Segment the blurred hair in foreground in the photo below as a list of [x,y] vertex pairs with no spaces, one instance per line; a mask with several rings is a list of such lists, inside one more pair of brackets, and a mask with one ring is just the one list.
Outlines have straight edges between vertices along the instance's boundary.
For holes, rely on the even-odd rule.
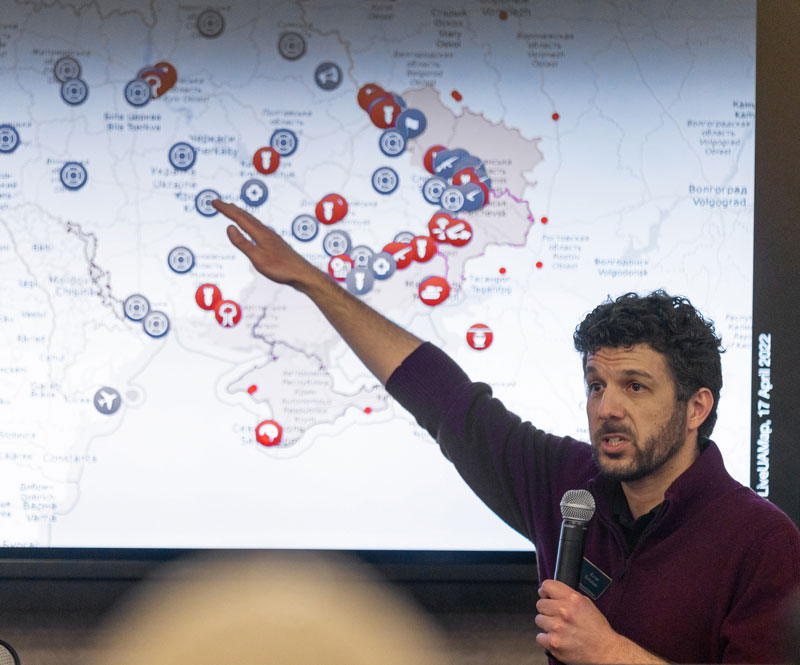
[[114,613],[99,634],[94,665],[217,665],[224,662],[239,665],[408,665],[442,665],[445,646],[433,627],[405,600],[363,568],[336,556],[269,554],[193,558],[165,566]]

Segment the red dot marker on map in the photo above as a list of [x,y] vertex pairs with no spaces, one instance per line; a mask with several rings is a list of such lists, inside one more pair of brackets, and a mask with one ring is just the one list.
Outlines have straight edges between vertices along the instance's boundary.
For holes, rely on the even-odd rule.
[[540,261],[539,261],[535,263],[536,268],[540,269],[543,267],[543,263]]
[[493,334],[489,326],[482,324],[475,324],[469,328],[466,336],[467,342],[471,348],[481,351],[487,349],[491,346],[493,339]]
[[214,311],[218,323],[223,327],[227,328],[234,327],[240,322],[242,314],[241,307],[235,301],[229,300],[223,300],[218,305]]
[[195,298],[196,302],[200,308],[208,311],[215,310],[218,305],[222,300],[222,295],[220,290],[216,285],[209,283],[201,285],[196,291]]
[[364,409],[364,413],[367,414],[371,414],[372,412],[372,408],[370,407],[365,407]]
[[337,194],[332,193],[325,196],[318,202],[315,208],[315,213],[318,220],[323,224],[330,225],[342,220],[346,215],[348,211],[348,206],[347,202],[344,198]]
[[333,256],[329,261],[328,268],[328,272],[331,277],[337,281],[342,282],[346,280],[347,276],[354,266],[354,260],[345,254]]
[[444,278],[437,276],[427,278],[421,282],[418,289],[418,293],[421,301],[426,305],[431,306],[435,306],[440,304],[448,298],[450,294],[450,287],[448,283]]
[[434,145],[427,150],[424,156],[423,160],[423,164],[426,170],[432,174],[432,175],[436,175],[433,164],[433,161],[437,153],[448,148],[442,145]]
[[408,243],[392,242],[385,245],[382,249],[382,251],[391,254],[394,259],[396,264],[396,268],[401,270],[406,268],[411,264],[414,259],[414,251],[412,245]]
[[452,97],[455,101],[460,102],[463,100],[463,96],[461,94],[458,90],[454,90],[450,93]]
[[262,147],[255,152],[253,159],[253,164],[257,171],[265,175],[270,174],[276,171],[279,165],[280,159],[279,153],[271,147]]
[[257,385],[252,385],[248,387],[247,392],[251,395],[253,395],[258,389]]
[[548,222],[548,217],[542,217],[541,219],[541,223],[543,224],[547,224]]
[[502,274],[506,274],[507,270],[505,267],[501,267],[499,270],[499,273]]
[[258,443],[266,447],[275,446],[281,442],[282,436],[282,428],[280,424],[274,420],[265,420],[258,424],[256,428],[256,439]]
[[560,118],[560,114],[558,113],[554,113],[552,114],[552,118],[554,121],[558,121]]

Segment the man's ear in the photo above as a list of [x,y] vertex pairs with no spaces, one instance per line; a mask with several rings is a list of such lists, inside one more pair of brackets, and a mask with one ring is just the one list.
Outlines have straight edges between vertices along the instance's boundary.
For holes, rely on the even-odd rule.
[[699,388],[689,399],[687,403],[687,428],[691,431],[696,431],[705,421],[714,405],[714,399],[711,391],[707,388]]

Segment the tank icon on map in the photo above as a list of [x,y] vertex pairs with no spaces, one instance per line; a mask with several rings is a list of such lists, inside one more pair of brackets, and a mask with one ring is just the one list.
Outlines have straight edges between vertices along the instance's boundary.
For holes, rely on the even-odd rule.
[[443,277],[435,276],[427,278],[421,282],[418,291],[419,298],[426,306],[435,306],[440,304],[446,300],[450,294],[450,287],[447,281]]

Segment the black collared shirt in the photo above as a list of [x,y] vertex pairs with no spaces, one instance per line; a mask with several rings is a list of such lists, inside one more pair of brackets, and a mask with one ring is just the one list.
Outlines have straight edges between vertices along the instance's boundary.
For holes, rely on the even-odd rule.
[[654,519],[662,510],[664,506],[664,502],[656,506],[652,510],[636,519],[634,519],[629,507],[628,503],[621,485],[617,485],[617,490],[612,503],[612,512],[614,521],[618,524],[625,538],[626,544],[626,555],[629,555],[633,550],[643,534]]

